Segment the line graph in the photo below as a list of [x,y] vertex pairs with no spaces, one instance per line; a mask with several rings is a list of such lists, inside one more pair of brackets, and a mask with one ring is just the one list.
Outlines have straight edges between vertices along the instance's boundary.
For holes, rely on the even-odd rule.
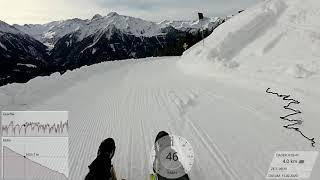
[[[4,156],[5,158],[3,166],[5,166],[4,170],[8,170],[4,173],[5,177],[9,177],[25,179],[27,177],[31,179],[42,177],[40,178],[44,180],[47,179],[67,180],[68,179],[65,175],[65,174],[61,173],[58,171],[53,170],[41,164],[34,161],[23,155],[17,153],[11,149],[7,147],[4,146],[3,149],[5,155]],[[13,172],[11,171],[13,168],[14,170]],[[14,162],[18,162],[18,163],[14,163]],[[15,165],[19,164],[19,166]],[[14,166],[14,168],[13,167],[9,166]]]
[[1,143],[1,170],[3,179],[59,179],[64,180],[68,178],[69,171],[68,162],[69,145],[68,140],[68,131],[69,127],[68,116],[68,111],[3,111],[1,114],[1,132],[2,136]]
[[55,179],[54,177],[58,176],[60,180],[62,176],[63,177],[68,177],[68,139],[65,137],[8,137],[3,139],[3,147],[2,145],[3,154],[2,169],[3,179]]
[[39,122],[27,122],[23,124],[15,124],[14,121],[10,121],[8,125],[2,125],[2,130],[3,136],[68,136],[68,121],[64,122],[60,121],[60,123],[48,124],[42,124]]
[[53,136],[58,137],[56,136],[67,137],[68,135],[68,127],[69,129],[68,120],[68,113],[64,111],[10,111],[2,112],[2,123],[1,128],[2,132],[2,136],[6,137],[7,136],[13,137],[28,136],[34,137],[43,136]]
[[280,94],[271,90],[271,88],[266,89],[266,93],[275,95],[280,98],[284,101],[288,102],[287,105],[286,105],[282,107],[286,110],[290,110],[291,112],[291,113],[284,116],[281,116],[280,119],[281,119],[288,122],[290,122],[284,126],[283,127],[287,129],[293,130],[297,132],[304,138],[310,142],[312,147],[316,147],[315,146],[316,143],[315,138],[307,136],[298,126],[301,126],[303,122],[302,120],[296,119],[291,119],[289,118],[298,114],[302,114],[302,111],[295,109],[291,108],[291,105],[294,104],[300,104],[300,101],[298,101],[292,98],[291,97],[290,99],[291,95],[286,95]]

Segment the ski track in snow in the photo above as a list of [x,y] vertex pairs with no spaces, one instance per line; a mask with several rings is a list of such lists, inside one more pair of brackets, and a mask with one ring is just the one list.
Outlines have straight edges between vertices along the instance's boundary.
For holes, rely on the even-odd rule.
[[[52,95],[43,96],[41,101],[37,102],[32,101],[24,107],[12,104],[6,108],[17,108],[21,110],[69,110],[70,140],[70,179],[75,180],[83,179],[88,171],[88,165],[94,160],[100,142],[107,137],[113,137],[116,142],[116,152],[113,162],[119,179],[129,179],[136,180],[147,179],[152,171],[150,155],[155,136],[159,131],[164,130],[177,135],[185,137],[192,145],[195,152],[195,160],[193,168],[189,174],[192,179],[210,179],[231,180],[264,179],[275,151],[286,150],[319,150],[319,147],[311,148],[309,143],[300,138],[294,133],[284,132],[278,119],[281,102],[277,105],[273,97],[265,96],[265,89],[257,87],[251,88],[244,88],[232,83],[210,78],[185,75],[176,67],[177,57],[172,57],[110,63],[111,68],[101,70],[78,79],[78,83],[72,83],[59,90]],[[305,131],[320,137],[313,125],[314,119],[309,119],[305,121],[311,121]],[[320,176],[319,163],[314,168],[312,179]],[[45,86],[32,93],[37,94],[47,90]],[[38,80],[40,84],[45,82]]]

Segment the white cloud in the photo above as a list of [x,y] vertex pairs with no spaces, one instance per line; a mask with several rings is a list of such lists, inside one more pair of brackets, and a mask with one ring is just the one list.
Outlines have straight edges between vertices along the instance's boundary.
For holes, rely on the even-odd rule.
[[79,18],[90,18],[95,14],[99,13],[102,14],[106,14],[111,11],[115,11],[121,14],[128,15],[145,19],[156,21],[167,19],[189,19],[196,18],[196,13],[199,11],[204,12],[207,16],[224,15],[229,14],[262,0],[183,0],[76,0],[0,0],[0,19],[11,24],[16,23],[22,24],[25,23],[43,23],[51,21],[78,17]]

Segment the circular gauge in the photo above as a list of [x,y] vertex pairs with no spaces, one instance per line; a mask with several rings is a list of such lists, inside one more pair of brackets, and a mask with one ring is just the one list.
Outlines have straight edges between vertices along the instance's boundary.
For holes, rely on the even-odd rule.
[[183,137],[174,135],[169,135],[171,136],[166,136],[159,139],[155,144],[151,153],[151,158],[154,170],[160,175],[164,177],[173,179],[178,178],[183,176],[191,170],[194,160],[194,154],[193,149],[190,143]]

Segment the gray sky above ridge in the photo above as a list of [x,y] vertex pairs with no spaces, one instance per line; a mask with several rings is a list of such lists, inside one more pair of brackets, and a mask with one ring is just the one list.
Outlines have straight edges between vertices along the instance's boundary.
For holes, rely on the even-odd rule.
[[239,10],[244,9],[262,0],[75,0],[5,0],[0,0],[0,20],[4,21],[10,24],[25,24],[46,23],[51,21],[68,19],[77,17],[83,19],[90,19],[93,15],[98,13],[102,15],[106,15],[110,12],[116,12],[120,14],[131,16],[153,21],[172,20],[178,20],[197,19],[197,12],[202,11],[207,17],[222,16],[233,14]]

